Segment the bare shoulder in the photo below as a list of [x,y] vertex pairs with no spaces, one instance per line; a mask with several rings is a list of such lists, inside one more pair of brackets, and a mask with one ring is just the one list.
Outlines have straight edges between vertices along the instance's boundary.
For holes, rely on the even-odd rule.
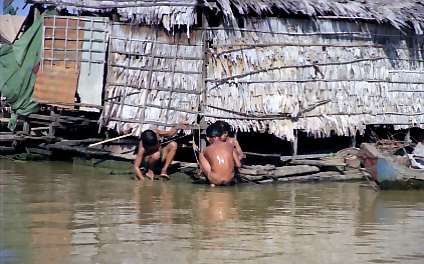
[[203,151],[203,153],[207,154],[208,153],[212,151],[213,149],[213,145],[210,145],[206,147]]
[[225,142],[221,142],[227,146],[231,146],[232,147],[233,145],[233,141],[231,140],[229,140]]
[[234,143],[238,141],[234,138],[230,137],[228,137],[227,142],[232,144],[236,144]]
[[216,146],[216,148],[221,150],[222,151],[226,151],[231,152],[234,147],[232,143],[228,142],[220,142],[219,145]]
[[145,149],[143,144],[142,140],[139,141],[138,152],[137,150],[138,155],[143,154],[144,154]]

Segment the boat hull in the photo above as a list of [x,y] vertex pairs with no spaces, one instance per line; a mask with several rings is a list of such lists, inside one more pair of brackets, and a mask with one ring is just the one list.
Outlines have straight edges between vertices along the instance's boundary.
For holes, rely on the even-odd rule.
[[362,143],[358,156],[366,169],[371,175],[372,179],[379,185],[381,189],[424,189],[424,170],[409,168],[396,162],[392,157],[382,154],[373,146],[367,143]]

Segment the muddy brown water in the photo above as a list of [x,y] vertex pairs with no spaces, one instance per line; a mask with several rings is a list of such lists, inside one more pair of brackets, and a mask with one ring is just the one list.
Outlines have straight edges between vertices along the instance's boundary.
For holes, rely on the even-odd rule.
[[307,184],[252,185],[212,188],[206,185],[192,184],[188,176],[182,174],[172,175],[172,181],[159,180],[142,182],[131,180],[129,175],[109,175],[104,170],[62,162],[20,162],[0,159],[0,263],[246,263],[424,263],[424,191],[386,191],[376,192],[366,186],[366,182],[350,182]]

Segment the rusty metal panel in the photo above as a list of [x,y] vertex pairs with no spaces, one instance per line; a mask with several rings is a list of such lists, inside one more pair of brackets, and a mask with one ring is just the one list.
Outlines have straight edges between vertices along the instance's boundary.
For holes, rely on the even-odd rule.
[[[40,102],[45,102],[43,103],[49,104],[49,102],[54,102],[75,103],[75,94],[77,85],[78,75],[79,72],[75,72],[75,69],[69,68],[53,67],[53,69],[46,70],[38,74],[36,82],[34,89],[34,99]],[[58,104],[62,107],[69,108],[73,108],[73,106],[66,106]],[[52,105],[58,105],[57,103]]]

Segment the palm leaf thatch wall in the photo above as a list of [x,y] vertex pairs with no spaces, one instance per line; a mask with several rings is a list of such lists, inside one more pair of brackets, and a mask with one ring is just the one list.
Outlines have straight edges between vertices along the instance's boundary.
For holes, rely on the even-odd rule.
[[386,25],[319,20],[266,18],[267,19],[245,19],[245,26],[241,29],[227,30],[220,28],[208,31],[213,44],[209,50],[207,73],[207,103],[206,114],[209,120],[224,119],[235,127],[245,131],[252,129],[261,131],[265,130],[276,136],[293,140],[295,129],[302,130],[313,136],[320,137],[329,136],[332,131],[339,135],[355,135],[356,131],[363,132],[366,124],[377,123],[395,124],[397,128],[404,128],[415,124],[420,126],[424,125],[424,95],[422,87],[424,80],[424,69],[422,53],[423,41],[422,36],[401,35],[398,30]]
[[110,39],[108,69],[108,80],[105,90],[105,102],[101,120],[102,124],[121,133],[131,132],[135,135],[140,135],[143,130],[155,127],[163,128],[187,119],[190,123],[197,122],[197,117],[203,77],[203,48],[200,30],[193,32],[189,40],[185,32],[171,36],[167,32],[156,27],[136,26],[131,26],[127,24],[115,23],[112,27]]

